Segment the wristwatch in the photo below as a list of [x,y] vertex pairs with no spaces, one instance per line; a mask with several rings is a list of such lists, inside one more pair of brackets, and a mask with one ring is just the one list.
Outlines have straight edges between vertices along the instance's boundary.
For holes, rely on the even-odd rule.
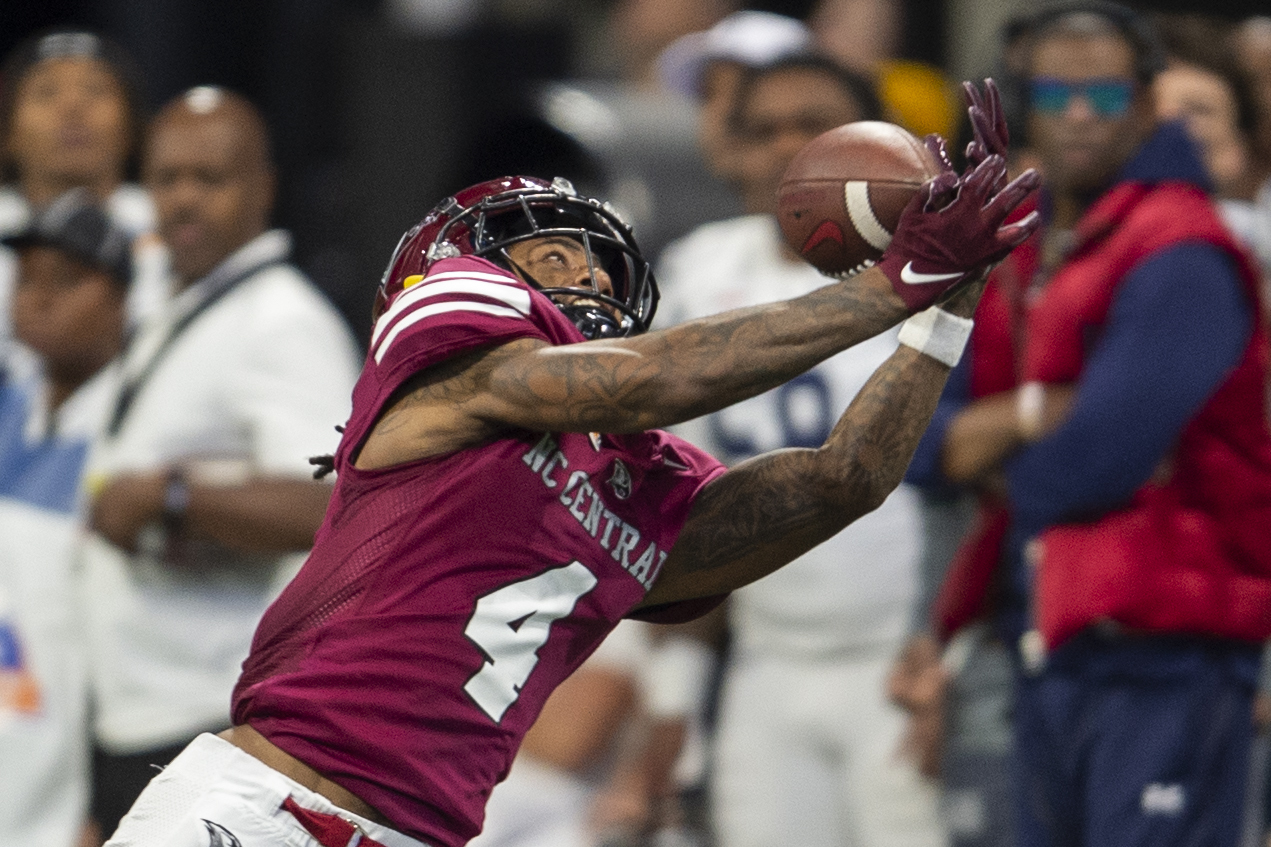
[[188,482],[184,469],[175,466],[168,473],[163,498],[161,520],[166,531],[170,534],[175,534],[181,531],[189,505],[191,496]]

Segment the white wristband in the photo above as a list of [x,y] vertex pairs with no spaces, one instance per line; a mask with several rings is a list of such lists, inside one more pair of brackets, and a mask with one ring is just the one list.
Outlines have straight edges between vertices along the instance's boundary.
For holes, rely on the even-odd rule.
[[974,326],[973,320],[948,313],[935,305],[910,317],[900,327],[899,342],[950,367],[957,365]]
[[1042,420],[1045,397],[1043,383],[1034,381],[1024,383],[1018,387],[1016,395],[1016,406],[1017,424],[1020,437],[1027,442],[1035,441],[1040,436],[1042,425]]

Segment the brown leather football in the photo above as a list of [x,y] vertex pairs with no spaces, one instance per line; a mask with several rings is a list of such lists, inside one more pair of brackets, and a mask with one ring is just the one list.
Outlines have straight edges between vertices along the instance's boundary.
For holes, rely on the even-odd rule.
[[919,186],[940,172],[936,158],[918,138],[900,126],[884,122],[864,121],[844,125],[818,136],[801,149],[786,170],[778,192],[778,220],[785,239],[792,249],[823,273],[832,276],[848,275],[876,262],[889,242],[902,212]]

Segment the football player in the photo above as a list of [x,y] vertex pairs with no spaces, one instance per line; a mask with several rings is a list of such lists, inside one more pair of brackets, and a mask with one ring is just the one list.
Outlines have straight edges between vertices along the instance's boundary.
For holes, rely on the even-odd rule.
[[[115,834],[111,845],[296,844],[459,847],[480,830],[484,803],[547,697],[624,616],[678,621],[702,612],[731,590],[771,572],[876,506],[898,482],[968,331],[983,272],[1031,233],[1035,219],[1006,225],[1006,215],[1038,185],[1035,173],[1005,185],[1004,139],[988,139],[962,177],[949,168],[917,193],[879,266],[796,299],[647,333],[657,301],[656,285],[628,229],[609,207],[575,194],[569,184],[515,176],[482,183],[448,198],[402,238],[381,284],[370,347],[339,448],[328,464],[338,473],[332,504],[308,562],[263,618],[233,698],[234,729],[198,739],[153,781]],[[821,448],[769,453],[726,471],[715,459],[657,428],[708,412],[782,383],[843,348],[868,338],[942,299],[942,305],[907,321],[900,349],[877,369]],[[915,268],[930,282],[910,284]]]

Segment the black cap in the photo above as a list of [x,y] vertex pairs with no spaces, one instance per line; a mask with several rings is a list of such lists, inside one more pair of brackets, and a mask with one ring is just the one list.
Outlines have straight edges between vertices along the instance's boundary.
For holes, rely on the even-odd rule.
[[75,189],[61,195],[42,211],[36,214],[24,230],[0,239],[0,243],[17,250],[32,246],[45,246],[61,250],[108,273],[119,283],[126,286],[132,278],[131,237],[111,222],[103,210],[94,202],[86,189]]

